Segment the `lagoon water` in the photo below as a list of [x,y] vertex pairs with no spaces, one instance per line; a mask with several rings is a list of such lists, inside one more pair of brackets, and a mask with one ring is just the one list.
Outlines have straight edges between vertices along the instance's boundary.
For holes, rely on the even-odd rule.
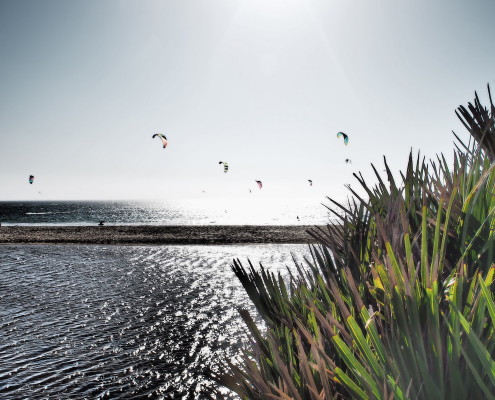
[[[226,359],[236,359],[249,338],[237,311],[239,307],[254,310],[242,288],[229,267],[233,258],[238,258],[246,264],[247,257],[255,263],[261,262],[271,270],[286,272],[286,266],[293,268],[292,251],[300,262],[309,249],[304,245],[196,246],[149,246],[3,245],[0,249],[0,398],[10,400],[23,398],[36,399],[158,399],[181,398],[186,399],[217,398],[214,392],[216,386],[208,376],[209,371],[217,371]],[[219,398],[236,398],[224,390]]]

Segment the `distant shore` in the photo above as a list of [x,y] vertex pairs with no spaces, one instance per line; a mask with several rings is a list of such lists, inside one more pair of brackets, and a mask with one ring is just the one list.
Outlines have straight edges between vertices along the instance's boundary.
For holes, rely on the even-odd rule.
[[316,228],[312,226],[288,226],[252,225],[234,226],[230,225],[216,226],[196,226],[192,225],[184,226],[137,226],[0,226],[0,244],[133,244],[137,245],[142,244],[247,244],[270,243],[288,244],[301,243],[311,243],[315,241],[306,231]]

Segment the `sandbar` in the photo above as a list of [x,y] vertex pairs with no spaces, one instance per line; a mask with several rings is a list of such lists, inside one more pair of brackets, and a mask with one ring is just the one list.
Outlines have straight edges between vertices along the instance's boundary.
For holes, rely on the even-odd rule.
[[275,243],[280,244],[313,243],[314,239],[307,231],[314,230],[314,226],[280,226],[262,225],[216,225],[206,226],[202,225],[172,226],[137,225],[132,226],[124,225],[120,226],[110,225],[103,226],[0,226],[0,244],[116,244],[134,245],[157,244],[242,244]]

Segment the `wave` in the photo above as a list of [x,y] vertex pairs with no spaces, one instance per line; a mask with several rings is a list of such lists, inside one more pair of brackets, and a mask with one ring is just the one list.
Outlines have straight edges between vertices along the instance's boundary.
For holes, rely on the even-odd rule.
[[25,215],[41,215],[54,214],[58,214],[71,213],[71,211],[67,211],[63,212],[26,212]]

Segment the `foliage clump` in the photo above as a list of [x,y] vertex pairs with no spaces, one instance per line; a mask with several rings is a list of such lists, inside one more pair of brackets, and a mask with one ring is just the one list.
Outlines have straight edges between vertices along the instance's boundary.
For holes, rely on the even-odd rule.
[[360,174],[355,176],[367,194],[366,200],[351,190],[353,198],[343,205],[328,199],[339,211],[335,213],[339,223],[310,230],[318,244],[310,247],[312,257],[306,260],[306,268],[298,267],[299,273],[288,282],[264,269],[246,268],[236,259],[232,267],[266,324],[267,331],[261,334],[247,311],[241,310],[241,314],[252,334],[253,344],[241,367],[231,365],[229,372],[218,379],[244,399],[464,399],[495,398],[495,303],[493,294],[495,266],[495,108],[490,97],[490,109],[483,108],[476,94],[474,105],[460,106],[457,113],[472,138],[467,145],[457,138],[453,164],[450,168],[444,156],[428,162],[411,154],[399,185],[395,180],[385,160],[385,178],[373,167],[379,183],[370,188]]

